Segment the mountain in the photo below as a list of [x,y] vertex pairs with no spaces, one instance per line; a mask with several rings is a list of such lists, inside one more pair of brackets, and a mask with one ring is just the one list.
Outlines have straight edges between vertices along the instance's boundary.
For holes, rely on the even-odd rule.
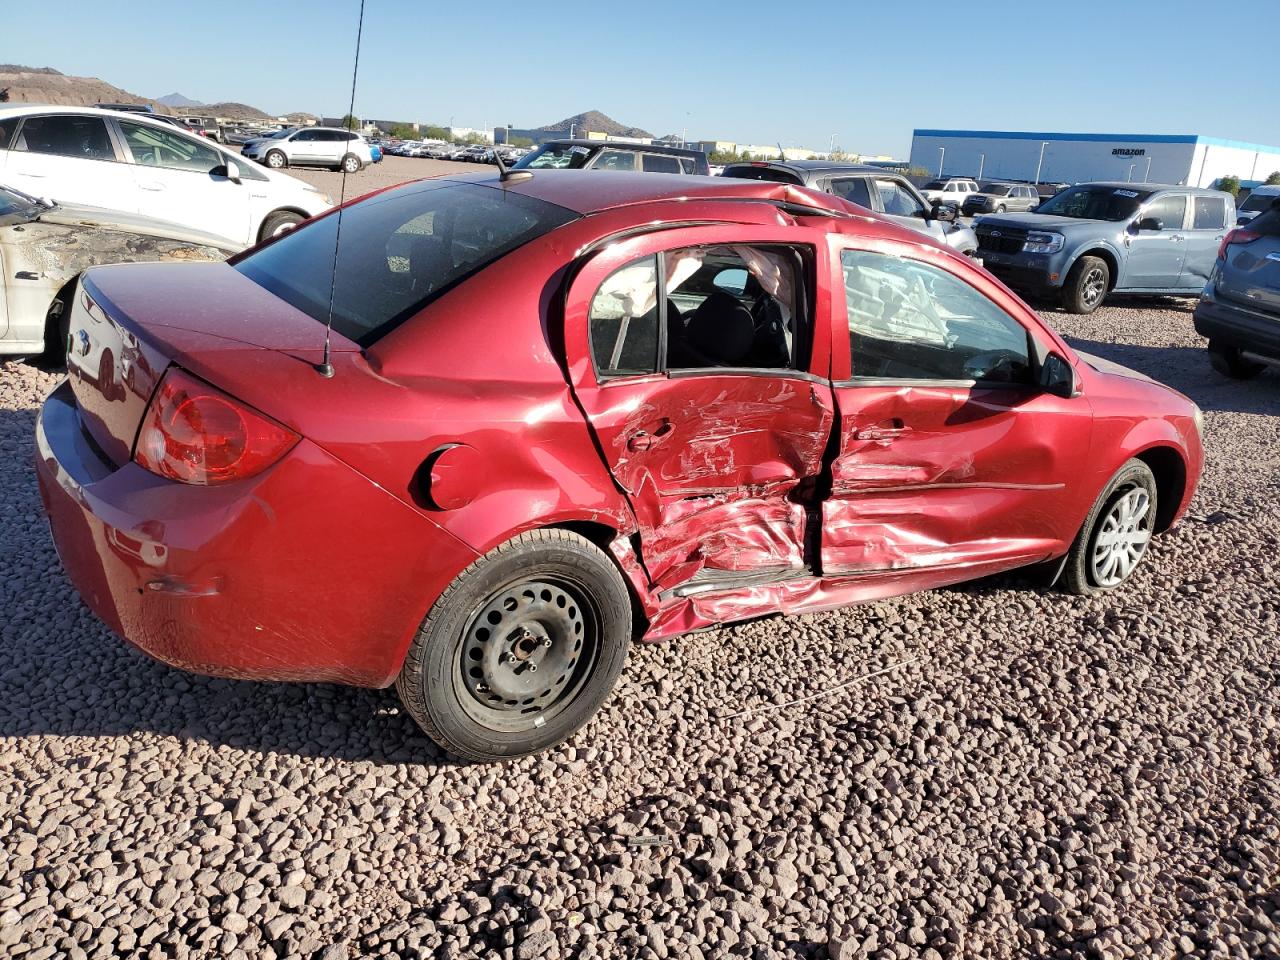
[[568,130],[573,127],[577,135],[584,135],[588,132],[596,132],[614,136],[629,137],[641,139],[652,139],[652,134],[642,129],[634,127],[627,127],[598,111],[591,110],[539,128],[540,131],[555,131]]
[[264,119],[274,116],[250,105],[237,102],[221,102],[213,104],[203,104],[191,109],[199,114],[238,119]]
[[157,102],[170,107],[179,108],[191,107],[200,105],[199,101],[192,100],[179,93],[175,92],[155,99]]
[[67,76],[51,68],[35,68],[11,64],[0,65],[0,102],[31,103],[70,106],[83,106],[101,102],[140,104],[152,103],[160,113],[172,112],[165,106],[124,90],[97,78]]

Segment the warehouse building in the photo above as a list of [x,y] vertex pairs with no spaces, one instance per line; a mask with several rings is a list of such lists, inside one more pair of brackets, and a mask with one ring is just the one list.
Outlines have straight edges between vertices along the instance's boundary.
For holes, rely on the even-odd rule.
[[930,175],[1072,183],[1103,180],[1182,184],[1210,188],[1223,176],[1234,175],[1245,181],[1259,180],[1280,169],[1280,147],[1194,135],[1105,134],[916,129],[913,133],[910,165],[928,170]]

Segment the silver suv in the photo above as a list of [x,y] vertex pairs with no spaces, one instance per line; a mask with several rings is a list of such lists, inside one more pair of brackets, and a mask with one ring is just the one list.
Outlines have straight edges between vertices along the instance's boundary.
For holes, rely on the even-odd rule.
[[250,140],[242,148],[242,155],[276,169],[291,166],[309,165],[328,166],[353,174],[374,161],[371,148],[363,137],[351,131],[338,128],[305,127],[298,129],[286,129],[265,138]]
[[1036,188],[1030,185],[1001,182],[984,182],[977,193],[972,194],[965,199],[962,208],[963,215],[970,216],[988,213],[1023,212],[1033,210],[1042,200]]

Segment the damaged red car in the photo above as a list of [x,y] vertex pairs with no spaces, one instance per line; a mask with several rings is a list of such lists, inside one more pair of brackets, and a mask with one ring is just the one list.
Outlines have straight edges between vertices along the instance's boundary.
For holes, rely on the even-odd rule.
[[[718,623],[884,598],[1039,563],[1077,594],[1113,589],[1132,575],[1152,536],[1172,527],[1187,508],[1202,466],[1199,410],[1188,399],[1136,373],[1075,352],[1008,289],[968,260],[834,197],[772,182],[557,171],[431,179],[384,190],[315,220],[222,264],[121,265],[88,270],[71,304],[69,377],[46,401],[37,428],[38,477],[59,554],[84,600],[116,633],[154,657],[186,670],[233,677],[397,687],[407,711],[443,748],[468,759],[499,759],[544,749],[575,732],[608,696],[632,639],[655,640]],[[108,359],[91,366],[75,363],[78,350]]]

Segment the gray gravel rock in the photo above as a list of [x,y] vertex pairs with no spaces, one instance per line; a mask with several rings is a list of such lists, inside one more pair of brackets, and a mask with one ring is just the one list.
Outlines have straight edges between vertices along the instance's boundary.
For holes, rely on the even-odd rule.
[[[1150,559],[1122,591],[1082,601],[1009,577],[827,613],[761,620],[635,649],[614,697],[572,742],[548,754],[487,768],[449,764],[400,710],[391,692],[215,680],[179,673],[130,651],[88,613],[68,583],[50,543],[31,469],[35,410],[58,379],[23,363],[0,363],[0,823],[0,954],[24,957],[629,957],[984,958],[1280,957],[1280,589],[1280,378],[1273,371],[1246,385],[1212,373],[1184,303],[1160,301],[1107,307],[1090,317],[1044,314],[1076,345],[1169,382],[1205,409],[1208,466],[1187,522],[1153,543]],[[760,704],[788,702],[913,657],[916,662],[819,701],[729,721],[721,715]],[[638,836],[659,836],[667,845],[631,845]]]

